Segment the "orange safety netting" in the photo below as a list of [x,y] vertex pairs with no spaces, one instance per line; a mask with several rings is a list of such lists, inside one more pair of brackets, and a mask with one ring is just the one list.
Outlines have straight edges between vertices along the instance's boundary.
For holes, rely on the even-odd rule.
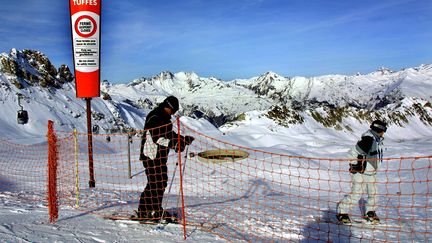
[[[376,183],[378,190],[377,213],[381,220],[379,225],[360,224],[364,209],[364,199],[351,206],[350,217],[355,222],[351,225],[338,225],[335,218],[337,205],[342,198],[351,191],[351,175],[348,171],[347,159],[312,158],[275,153],[235,145],[193,130],[182,124],[174,124],[174,130],[182,136],[189,135],[195,138],[191,145],[183,147],[177,142],[167,157],[167,179],[160,175],[154,175],[165,190],[162,207],[170,213],[178,215],[184,225],[185,237],[197,228],[208,231],[230,241],[347,241],[354,240],[377,241],[428,241],[432,239],[431,204],[432,173],[431,168],[432,156],[386,159],[379,170]],[[144,130],[131,134],[93,135],[93,159],[95,187],[89,188],[89,167],[87,133],[58,132],[57,190],[60,217],[62,206],[72,206],[79,210],[109,218],[127,219],[139,207],[141,194],[147,183],[146,173],[140,157],[141,141]],[[47,145],[22,146],[0,141],[1,178],[7,178],[12,188],[37,195],[37,191],[46,192],[35,185],[46,183]],[[7,165],[11,160],[15,163],[13,169]],[[174,152],[175,147],[184,151],[179,154]],[[17,149],[24,153],[15,153]],[[31,174],[26,170],[35,170]]]

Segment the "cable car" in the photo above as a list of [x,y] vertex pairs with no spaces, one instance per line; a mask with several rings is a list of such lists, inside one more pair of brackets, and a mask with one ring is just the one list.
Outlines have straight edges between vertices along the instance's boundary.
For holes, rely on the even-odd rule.
[[99,129],[100,129],[98,125],[96,123],[94,126],[93,124],[92,131],[94,134],[99,134]]
[[23,95],[19,93],[18,94],[18,103],[21,109],[17,111],[17,120],[18,124],[27,124],[29,119],[27,111],[23,109],[23,107],[20,102],[23,97]]
[[29,119],[28,114],[29,113],[25,110],[20,110],[18,111],[17,112],[17,120],[18,124],[27,124]]

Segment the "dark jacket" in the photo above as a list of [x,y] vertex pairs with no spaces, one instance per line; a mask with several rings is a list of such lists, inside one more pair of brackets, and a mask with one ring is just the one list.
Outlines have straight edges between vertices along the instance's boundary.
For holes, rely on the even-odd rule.
[[165,112],[163,107],[158,106],[147,115],[144,127],[144,133],[142,137],[140,152],[140,160],[146,160],[150,159],[155,160],[161,160],[165,162],[167,161],[170,148],[175,148],[178,140],[178,134],[173,131],[173,126],[171,120],[171,115]]

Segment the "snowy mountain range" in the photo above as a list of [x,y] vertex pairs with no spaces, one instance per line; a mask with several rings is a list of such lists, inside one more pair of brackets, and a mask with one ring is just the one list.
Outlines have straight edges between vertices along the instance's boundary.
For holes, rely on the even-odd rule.
[[[168,95],[174,95],[180,99],[181,107],[179,114],[197,119],[204,118],[217,127],[225,126],[239,126],[249,119],[268,119],[274,122],[276,126],[289,127],[313,121],[327,128],[350,131],[352,122],[367,123],[376,118],[384,119],[392,125],[400,127],[408,126],[414,121],[416,125],[432,128],[432,63],[397,71],[382,68],[369,74],[341,75],[328,75],[316,77],[284,77],[272,72],[268,72],[258,77],[225,81],[212,77],[201,77],[192,72],[173,73],[165,71],[153,77],[136,79],[127,84],[111,84],[106,80],[101,82],[101,97],[92,99],[92,112],[93,124],[100,126],[100,133],[107,133],[142,129],[146,114]],[[45,134],[48,119],[54,120],[59,130],[69,130],[76,128],[80,131],[86,131],[86,120],[85,101],[76,98],[75,83],[69,68],[65,65],[55,68],[43,53],[32,50],[19,51],[13,48],[9,53],[0,53],[0,102],[3,114],[0,118],[0,138],[10,138],[24,130],[28,136],[40,136]],[[23,95],[22,105],[29,115],[29,122],[24,125],[17,124],[17,112],[20,108],[17,94]]]

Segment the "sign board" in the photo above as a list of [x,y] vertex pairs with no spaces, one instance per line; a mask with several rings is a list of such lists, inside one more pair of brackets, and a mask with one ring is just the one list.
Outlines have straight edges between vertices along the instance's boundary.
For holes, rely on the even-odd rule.
[[100,24],[101,8],[101,0],[69,0],[72,36],[73,53],[76,87],[76,96],[79,98],[85,98],[100,97],[100,42],[101,28]]

